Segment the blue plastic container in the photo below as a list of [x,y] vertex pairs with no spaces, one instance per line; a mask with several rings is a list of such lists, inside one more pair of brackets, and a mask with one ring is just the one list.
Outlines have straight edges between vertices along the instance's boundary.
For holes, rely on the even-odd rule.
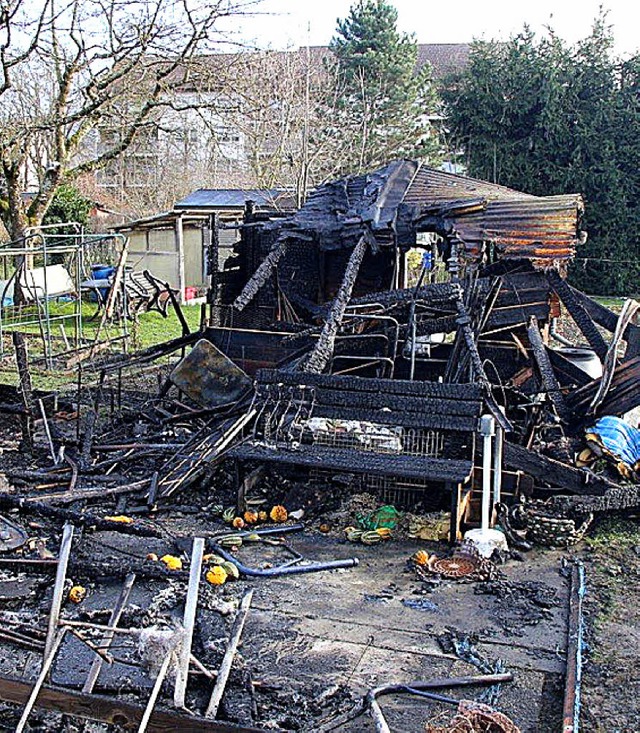
[[[115,272],[115,267],[111,265],[97,264],[91,265],[92,277],[96,280],[108,280]],[[105,301],[108,295],[109,287],[102,288],[99,288],[101,300]]]

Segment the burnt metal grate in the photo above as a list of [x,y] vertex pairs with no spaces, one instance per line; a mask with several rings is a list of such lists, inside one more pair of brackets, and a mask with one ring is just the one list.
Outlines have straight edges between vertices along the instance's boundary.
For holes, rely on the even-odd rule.
[[368,423],[361,423],[346,421],[335,421],[328,425],[334,429],[319,430],[314,433],[313,441],[316,445],[367,452],[397,454],[438,458],[442,456],[444,445],[444,436],[441,432],[434,430],[414,429],[404,429],[400,427],[390,427]]

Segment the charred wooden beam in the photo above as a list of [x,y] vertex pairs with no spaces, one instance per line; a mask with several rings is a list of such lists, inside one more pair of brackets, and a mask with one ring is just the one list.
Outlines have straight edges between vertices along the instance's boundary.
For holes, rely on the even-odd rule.
[[604,360],[608,348],[606,343],[597,328],[591,316],[587,311],[580,299],[574,293],[566,281],[562,279],[558,272],[552,270],[547,275],[551,286],[565,306],[583,334],[600,359]]
[[503,456],[506,467],[515,470],[520,470],[545,483],[552,487],[578,494],[604,494],[607,490],[617,488],[616,484],[603,477],[596,476],[547,457],[517,444],[505,442]]
[[[33,428],[34,402],[26,340],[24,334],[15,330],[12,334],[12,339],[15,351],[15,357],[19,380],[18,389],[23,409],[21,416],[21,426],[23,446],[30,452],[33,450]],[[22,289],[17,288],[18,292]]]
[[580,387],[589,383],[592,379],[583,370],[576,366],[555,349],[546,347],[547,355],[556,375],[563,386]]
[[414,400],[407,399],[404,395],[377,393],[350,393],[338,390],[315,391],[314,402],[320,409],[325,406],[335,406],[347,411],[351,408],[362,408],[372,410],[382,410],[407,414],[423,415],[430,413],[436,413],[442,416],[456,415],[478,417],[480,412],[480,400],[469,401],[462,399],[425,398]]
[[[103,695],[87,694],[49,685],[42,685],[35,706],[39,708],[73,716],[83,719],[115,725],[124,730],[136,730],[142,720],[145,708],[135,704]],[[174,711],[156,710],[151,714],[146,730],[152,733],[172,733],[180,730],[195,733],[259,733],[258,729],[219,722]],[[28,700],[33,687],[32,683],[12,677],[0,677],[0,700],[18,705],[24,705]]]
[[629,327],[630,330],[627,339],[627,349],[625,355],[625,359],[628,360],[632,359],[640,355],[640,327],[635,325]]
[[29,414],[24,406],[19,404],[0,403],[0,413],[22,415],[27,415]]
[[338,449],[330,447],[316,446],[305,446],[304,451],[280,446],[275,448],[252,444],[246,444],[233,449],[230,456],[242,460],[253,460],[306,466],[321,469],[337,470],[346,473],[367,473],[391,476],[399,476],[437,481],[465,482],[470,476],[473,469],[472,460],[454,459],[438,459],[425,456],[412,456]]
[[591,513],[600,513],[626,510],[640,507],[640,485],[624,485],[608,489],[604,494],[597,496],[555,496],[550,498],[549,502],[551,506],[567,514],[577,513],[585,516]]
[[494,308],[488,317],[483,331],[490,331],[496,329],[520,325],[524,326],[530,317],[535,316],[538,320],[545,321],[549,320],[549,305],[546,303],[534,303],[515,306],[501,307]]
[[[573,287],[569,286],[570,290],[576,298],[583,306],[587,312],[596,323],[610,332],[614,333],[617,327],[619,318],[618,314]],[[640,327],[633,324],[628,324],[623,333],[623,338],[628,342],[628,349],[633,345],[640,349]],[[640,355],[640,351],[635,353],[631,353],[627,350],[626,358],[630,358],[634,356]]]
[[74,523],[74,525],[90,527],[103,531],[115,531],[127,534],[145,537],[161,537],[162,533],[150,528],[105,520],[92,514],[76,512],[66,509],[57,509],[41,501],[31,501],[5,493],[0,493],[0,509],[16,509],[21,513],[47,517],[55,520]]
[[282,236],[277,239],[272,248],[258,268],[245,285],[242,292],[236,299],[233,304],[236,309],[240,311],[244,309],[264,285],[270,277],[272,272],[285,252],[287,247],[288,239]]
[[571,417],[571,413],[566,403],[553,369],[543,342],[536,317],[532,316],[527,327],[527,331],[532,352],[542,381],[542,385],[553,405],[557,414],[563,421],[568,422]]
[[360,297],[354,298],[349,301],[350,306],[374,304],[389,306],[410,302],[414,300],[429,303],[449,303],[460,297],[461,293],[460,285],[456,283],[438,283],[422,286],[418,288],[409,288],[387,291],[376,292]]
[[353,250],[346,267],[343,279],[319,338],[312,352],[301,366],[301,372],[322,373],[329,363],[333,355],[337,332],[342,322],[369,241],[368,237],[363,235]]
[[458,383],[454,384],[433,382],[366,378],[359,377],[287,372],[280,370],[264,369],[257,372],[257,378],[258,384],[282,384],[288,386],[293,386],[326,388],[337,390],[391,394],[410,395],[447,399],[476,400],[482,398],[482,391],[479,385],[471,383]]
[[[596,410],[590,414],[594,416],[607,414],[620,415],[632,410],[640,404],[640,390],[638,386],[640,382],[640,355],[618,366],[615,370],[607,393],[603,400]],[[572,392],[566,398],[569,406],[576,415],[584,416],[588,421],[594,418],[589,416],[589,408],[594,398],[599,391],[602,378],[599,378]]]
[[[430,335],[436,333],[452,333],[457,328],[457,315],[452,315],[436,318],[428,318],[422,319],[418,318],[416,321],[416,336]],[[408,330],[406,326],[400,329],[404,333]]]

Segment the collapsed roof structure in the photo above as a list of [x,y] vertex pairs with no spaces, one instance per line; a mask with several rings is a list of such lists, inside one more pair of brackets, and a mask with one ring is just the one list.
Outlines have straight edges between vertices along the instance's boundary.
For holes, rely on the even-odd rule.
[[[256,393],[266,405],[250,439],[231,453],[241,461],[264,461],[322,470],[360,473],[370,481],[385,475],[385,486],[434,493],[436,482],[444,483],[453,496],[451,538],[459,536],[461,518],[471,519],[475,442],[480,414],[488,411],[507,436],[503,457],[516,495],[524,474],[541,484],[576,493],[606,491],[607,481],[591,478],[573,466],[571,452],[586,423],[612,411],[622,414],[638,404],[637,390],[624,390],[639,374],[640,332],[628,310],[621,328],[615,315],[566,284],[567,267],[585,236],[581,228],[583,201],[579,194],[537,197],[500,186],[431,169],[415,161],[400,160],[370,174],[328,183],[318,188],[300,210],[288,218],[247,217],[236,257],[227,261],[225,271],[214,276],[215,314],[220,325],[208,330],[207,337],[256,379]],[[592,377],[575,363],[583,358],[604,362],[608,386],[586,412],[581,390],[587,390]],[[562,303],[576,323],[588,349],[580,351],[557,330]],[[596,323],[617,334],[607,345]],[[360,423],[347,438],[344,426],[337,419]],[[389,449],[388,430],[399,430],[397,443]],[[619,346],[628,343],[622,364],[616,366]],[[416,251],[418,264],[411,280],[409,262]],[[532,450],[549,447],[548,457]],[[380,435],[363,439],[362,430]]]

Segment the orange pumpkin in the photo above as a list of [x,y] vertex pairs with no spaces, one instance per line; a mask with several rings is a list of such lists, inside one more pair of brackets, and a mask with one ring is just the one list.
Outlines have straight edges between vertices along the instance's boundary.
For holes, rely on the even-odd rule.
[[282,523],[287,521],[288,517],[288,513],[285,507],[281,505],[275,505],[271,510],[269,515],[271,520],[276,523]]

